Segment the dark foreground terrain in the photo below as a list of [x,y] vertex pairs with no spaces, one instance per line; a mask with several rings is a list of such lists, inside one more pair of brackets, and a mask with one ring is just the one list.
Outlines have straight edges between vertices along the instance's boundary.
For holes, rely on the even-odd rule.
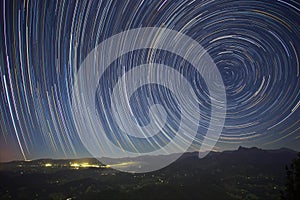
[[108,166],[104,166],[95,159],[61,160],[56,160],[46,159],[31,161],[18,161],[0,164],[0,199],[209,199],[220,200],[224,199],[243,200],[257,199],[268,200],[273,200],[280,199],[280,191],[284,188],[286,172],[285,168],[298,153],[289,149],[269,150],[263,150],[255,148],[245,148],[241,147],[235,151],[227,151],[219,153],[213,152],[204,158],[199,160],[197,153],[187,153],[171,165],[158,171],[144,174],[132,174],[115,171]]

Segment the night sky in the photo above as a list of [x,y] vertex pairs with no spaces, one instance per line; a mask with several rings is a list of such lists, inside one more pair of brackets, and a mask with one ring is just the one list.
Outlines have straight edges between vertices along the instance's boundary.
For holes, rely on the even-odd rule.
[[[81,140],[77,129],[72,97],[76,74],[81,64],[90,52],[100,43],[110,37],[123,31],[144,27],[162,27],[178,31],[196,40],[209,54],[215,63],[222,77],[226,92],[226,116],[223,130],[214,150],[218,151],[230,149],[235,149],[239,146],[256,147],[271,149],[286,147],[300,151],[300,1],[274,0],[215,0],[193,1],[172,0],[150,1],[70,1],[66,0],[48,1],[21,1],[1,0],[0,11],[0,93],[0,161],[19,159],[52,158],[69,158],[90,156]],[[179,56],[167,51],[154,51],[150,49],[140,49],[120,56],[111,64],[99,81],[95,100],[98,114],[106,127],[111,127],[104,134],[115,139],[115,143],[126,146],[122,139],[122,131],[118,128],[109,114],[111,110],[110,101],[113,88],[125,72],[149,61],[170,66],[181,73],[191,85],[198,98],[201,118],[195,140],[189,150],[198,151],[205,136],[210,119],[211,106],[203,79],[188,62]],[[139,125],[146,125],[149,120],[149,104],[160,104],[167,110],[168,117],[166,122],[170,124],[164,133],[170,136],[179,124],[181,111],[175,106],[178,101],[166,87],[153,84],[138,89],[128,101]],[[183,65],[185,70],[180,70]]]

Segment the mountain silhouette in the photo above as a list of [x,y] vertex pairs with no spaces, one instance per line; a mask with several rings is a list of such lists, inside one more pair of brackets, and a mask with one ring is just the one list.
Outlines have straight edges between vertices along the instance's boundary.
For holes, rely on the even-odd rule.
[[[285,167],[297,156],[297,152],[286,148],[274,150],[265,150],[254,147],[250,148],[240,147],[236,150],[219,152],[210,152],[203,158],[199,159],[199,152],[186,152],[180,158],[170,165],[157,171],[146,173],[126,173],[115,170],[104,165],[94,158],[70,159],[40,159],[27,162],[23,161],[16,161],[5,163],[0,163],[0,199],[93,199],[203,199],[230,200],[259,199],[263,200],[268,199],[280,199],[280,191],[284,190],[285,178]],[[111,159],[105,158],[111,162],[119,163],[131,161],[132,163],[145,160],[143,156],[133,158]],[[167,156],[173,155],[165,155],[163,156],[147,156],[147,161],[163,159]]]

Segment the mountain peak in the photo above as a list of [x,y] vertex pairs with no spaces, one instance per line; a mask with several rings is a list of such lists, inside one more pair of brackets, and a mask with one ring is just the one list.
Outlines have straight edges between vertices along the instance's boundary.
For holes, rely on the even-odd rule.
[[252,150],[262,150],[256,147],[246,148],[248,147],[239,146],[238,151]]

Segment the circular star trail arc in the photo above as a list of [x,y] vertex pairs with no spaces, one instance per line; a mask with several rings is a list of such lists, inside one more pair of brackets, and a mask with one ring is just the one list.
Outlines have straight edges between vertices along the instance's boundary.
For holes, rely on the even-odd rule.
[[[217,148],[231,148],[243,144],[265,147],[278,147],[282,146],[293,147],[299,146],[300,112],[300,68],[299,64],[300,32],[300,4],[296,1],[281,0],[273,1],[236,0],[176,1],[165,0],[159,1],[9,1],[3,0],[0,5],[1,13],[0,37],[1,41],[0,70],[0,102],[1,152],[6,152],[10,143],[15,143],[19,146],[14,151],[19,151],[25,159],[46,156],[58,157],[79,156],[85,153],[74,124],[74,113],[72,109],[71,93],[76,72],[87,55],[95,46],[111,36],[126,30],[143,27],[164,27],[184,33],[200,43],[208,52],[216,64],[221,74],[226,88],[227,100],[227,114],[225,124]],[[138,63],[138,59],[155,57],[156,61],[175,67],[183,60],[168,55],[166,52],[155,56],[154,51],[139,51],[141,56],[128,54],[128,59],[132,58],[131,63]],[[193,148],[199,149],[210,115],[202,116],[203,121]],[[147,113],[148,108],[144,108],[140,102],[144,101],[137,98],[134,109],[143,124],[143,114]],[[200,102],[204,113],[209,109],[209,102]],[[110,70],[111,75],[120,73],[118,66]],[[114,84],[115,79],[108,77],[104,82]],[[198,83],[194,83],[195,88],[200,87]],[[100,84],[99,89],[106,91]],[[187,70],[186,75],[193,72]],[[168,105],[168,97],[164,101]],[[169,106],[173,106],[170,100]]]

